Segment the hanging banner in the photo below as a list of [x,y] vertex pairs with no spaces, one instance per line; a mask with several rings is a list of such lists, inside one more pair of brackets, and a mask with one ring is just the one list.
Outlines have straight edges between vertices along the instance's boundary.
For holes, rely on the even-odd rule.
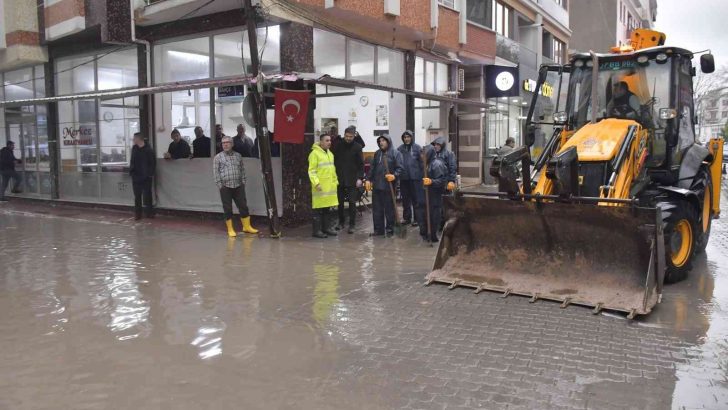
[[310,91],[306,90],[286,90],[276,88],[274,95],[275,100],[274,141],[279,142],[299,144],[303,143],[307,117]]
[[519,83],[519,72],[518,67],[511,67],[494,65],[490,65],[485,67],[486,80],[485,89],[486,98],[509,97],[520,96]]

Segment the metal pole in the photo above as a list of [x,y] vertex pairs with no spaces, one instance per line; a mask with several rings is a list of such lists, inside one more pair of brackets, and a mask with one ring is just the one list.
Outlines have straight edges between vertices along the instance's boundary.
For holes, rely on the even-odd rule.
[[256,21],[256,13],[252,5],[252,0],[245,0],[244,4],[252,69],[252,76],[259,77],[257,83],[251,87],[251,93],[255,110],[255,128],[260,150],[261,169],[263,174],[269,223],[270,233],[271,237],[280,237],[280,229],[272,168],[271,149],[268,134],[265,103],[261,94],[261,90],[263,86],[262,76],[260,76],[260,64],[258,51],[256,30],[257,26]]

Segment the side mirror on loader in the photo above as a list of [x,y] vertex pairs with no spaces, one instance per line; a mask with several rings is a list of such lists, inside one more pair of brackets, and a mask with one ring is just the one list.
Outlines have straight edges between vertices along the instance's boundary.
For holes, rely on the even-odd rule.
[[712,73],[715,71],[715,64],[714,57],[712,54],[708,53],[709,54],[703,54],[700,59],[701,70],[702,72],[707,74]]

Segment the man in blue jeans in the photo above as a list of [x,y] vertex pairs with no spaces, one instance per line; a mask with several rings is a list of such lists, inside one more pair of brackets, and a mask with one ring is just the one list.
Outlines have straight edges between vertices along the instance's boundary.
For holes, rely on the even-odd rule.
[[15,169],[15,164],[21,162],[14,157],[14,148],[15,146],[13,141],[7,141],[6,146],[0,150],[0,174],[2,177],[2,190],[0,193],[0,201],[6,201],[5,194],[11,178],[15,181],[12,189],[12,193],[21,193],[20,187],[21,181],[21,176]]

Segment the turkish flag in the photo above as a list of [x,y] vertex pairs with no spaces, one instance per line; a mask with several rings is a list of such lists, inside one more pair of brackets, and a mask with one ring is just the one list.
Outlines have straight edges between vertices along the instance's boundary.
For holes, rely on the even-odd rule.
[[275,101],[274,141],[278,142],[300,144],[304,142],[304,135],[308,110],[310,90],[288,90],[276,88],[274,93]]

